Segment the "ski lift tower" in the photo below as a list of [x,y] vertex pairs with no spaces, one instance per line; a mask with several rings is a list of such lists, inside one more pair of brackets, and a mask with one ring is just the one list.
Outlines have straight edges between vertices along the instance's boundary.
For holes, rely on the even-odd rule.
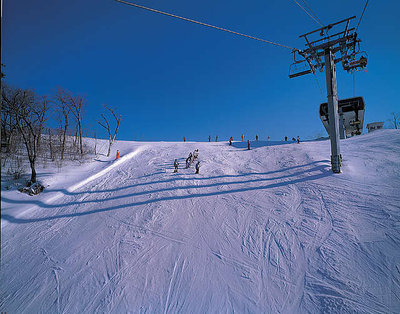
[[[306,49],[302,50],[294,49],[292,52],[294,56],[294,62],[289,69],[289,79],[307,74],[315,73],[317,69],[322,73],[325,67],[326,80],[328,104],[328,112],[329,134],[331,145],[331,165],[333,173],[340,173],[341,163],[342,159],[340,151],[339,138],[339,118],[337,94],[337,88],[335,64],[341,62],[344,70],[351,74],[354,71],[363,70],[366,68],[367,60],[367,56],[365,52],[360,52],[360,44],[361,40],[357,38],[357,34],[354,28],[349,28],[350,22],[356,17],[354,16],[323,27],[308,33],[298,36],[306,40]],[[296,55],[303,58],[296,60]],[[315,36],[321,36],[316,39]]]

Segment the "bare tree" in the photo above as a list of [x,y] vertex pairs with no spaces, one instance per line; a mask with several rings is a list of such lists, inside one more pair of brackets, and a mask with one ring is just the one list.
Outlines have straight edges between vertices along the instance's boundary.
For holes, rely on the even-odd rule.
[[66,145],[66,137],[69,126],[69,117],[71,112],[70,99],[70,93],[66,91],[59,87],[56,93],[57,106],[57,110],[59,113],[60,126],[61,134],[61,160],[65,159],[64,158],[65,149]]
[[51,100],[49,100],[47,96],[43,96],[38,99],[37,100],[37,104],[36,102],[35,107],[37,107],[37,137],[36,142],[37,150],[39,151],[40,149],[42,133],[43,133],[45,127],[45,123],[46,123],[50,116],[48,113],[51,105]]
[[105,109],[106,109],[111,113],[114,118],[116,122],[116,126],[113,135],[112,134],[110,125],[108,121],[104,115],[102,113],[101,116],[103,118],[104,122],[102,122],[98,121],[98,122],[101,126],[107,130],[109,138],[109,144],[107,156],[108,158],[111,152],[111,147],[115,140],[119,126],[121,120],[121,116],[119,116],[118,118],[113,109],[111,109],[105,105],[104,104]]
[[31,169],[31,178],[30,182],[31,184],[36,182],[36,161],[38,154],[38,144],[40,144],[40,138],[47,116],[47,112],[49,108],[47,99],[43,98],[38,100],[35,96],[34,92],[30,90],[15,89],[8,87],[2,89],[2,98],[5,104],[6,103],[15,122],[17,130],[21,135],[26,148]]
[[78,142],[81,155],[83,155],[83,151],[82,132],[82,117],[83,109],[85,102],[85,101],[84,97],[79,95],[77,96],[72,96],[71,94],[70,103],[71,111],[76,120],[76,130],[75,137]]
[[398,129],[400,126],[400,113],[396,113],[392,112],[391,115],[391,119],[390,117],[389,121],[395,129]]
[[[8,104],[5,100],[3,96],[4,95],[8,93],[6,91],[2,91],[1,108],[1,143],[2,147],[6,147],[7,151],[9,151],[12,137],[16,130],[16,124],[10,110],[10,108]],[[7,90],[7,86],[2,87]]]

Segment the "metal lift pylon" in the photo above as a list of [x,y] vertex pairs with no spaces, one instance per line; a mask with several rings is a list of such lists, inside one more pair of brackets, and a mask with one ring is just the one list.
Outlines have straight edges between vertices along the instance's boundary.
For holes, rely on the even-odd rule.
[[[356,17],[354,16],[323,27],[300,36],[306,40],[306,49],[302,50],[293,49],[292,53],[302,56],[304,60],[300,61],[296,59],[289,69],[289,79],[307,74],[314,73],[318,68],[322,73],[325,68],[328,105],[329,133],[331,144],[331,165],[333,173],[341,173],[341,158],[339,137],[344,138],[345,132],[343,122],[339,123],[339,118],[337,92],[336,71],[335,64],[341,62],[343,67],[347,72],[351,73],[360,69],[365,69],[367,62],[366,56],[362,55],[358,61],[356,57],[359,52],[359,44],[361,41],[357,36],[354,28],[349,28],[350,21]],[[336,29],[345,23],[344,30],[337,32],[332,35],[328,34],[332,28]],[[293,71],[297,64],[308,65],[308,68],[297,71]],[[322,38],[310,42],[310,37],[318,33]],[[336,53],[341,55],[336,57]]]

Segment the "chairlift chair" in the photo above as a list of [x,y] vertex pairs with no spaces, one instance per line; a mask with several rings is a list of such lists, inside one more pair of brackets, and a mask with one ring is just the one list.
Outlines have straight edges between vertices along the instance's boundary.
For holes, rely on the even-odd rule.
[[363,52],[358,52],[353,55],[351,59],[343,64],[343,68],[348,72],[350,73],[354,71],[359,71],[366,70],[366,66],[368,61],[368,56],[366,52],[362,51]]
[[296,53],[300,53],[298,51],[294,51],[294,62],[290,65],[289,70],[289,78],[292,78],[307,74],[314,73],[315,73],[315,69],[312,67],[310,62],[306,59],[300,60],[296,60]]

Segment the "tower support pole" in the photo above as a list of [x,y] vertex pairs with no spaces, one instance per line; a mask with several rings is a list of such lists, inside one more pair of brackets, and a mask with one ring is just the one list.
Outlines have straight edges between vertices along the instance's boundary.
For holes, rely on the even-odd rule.
[[326,83],[327,89],[328,107],[329,129],[329,134],[331,145],[331,161],[332,171],[335,173],[340,173],[341,163],[341,158],[339,136],[339,125],[338,108],[337,91],[337,87],[335,65],[331,49],[327,47],[324,52],[325,62]]

